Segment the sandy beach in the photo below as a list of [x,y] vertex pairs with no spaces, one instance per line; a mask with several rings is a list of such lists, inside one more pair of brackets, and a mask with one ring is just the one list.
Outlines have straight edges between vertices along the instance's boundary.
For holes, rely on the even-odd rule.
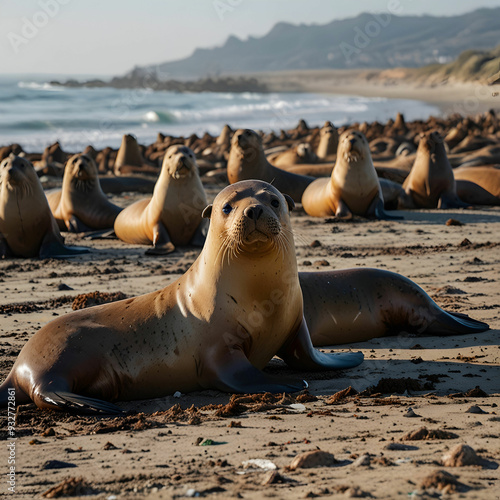
[[463,115],[479,113],[500,106],[500,84],[488,86],[472,82],[449,82],[439,85],[430,85],[423,83],[413,83],[410,77],[406,74],[404,69],[395,68],[386,70],[322,70],[286,71],[262,73],[252,75],[261,82],[266,84],[270,90],[278,91],[303,92],[315,92],[328,94],[349,95],[395,99],[413,99],[436,105],[444,115],[459,113]]
[[[500,274],[500,208],[403,211],[404,221],[367,221],[361,218],[349,223],[310,218],[299,208],[292,217],[300,271],[339,269],[362,266],[388,269],[406,275],[423,287],[445,309],[464,313],[490,324],[491,330],[482,334],[450,337],[386,337],[359,344],[335,347],[335,351],[351,349],[363,350],[365,363],[349,371],[299,374],[310,383],[308,392],[290,396],[233,396],[213,390],[120,404],[130,415],[117,418],[84,417],[40,411],[30,404],[16,408],[16,498],[34,498],[47,491],[46,497],[92,495],[96,498],[173,498],[199,496],[214,498],[343,498],[348,497],[389,498],[430,498],[443,489],[433,489],[429,476],[438,471],[448,472],[458,483],[445,486],[445,492],[458,491],[456,498],[492,499],[498,490],[500,451],[499,438],[500,312],[498,297]],[[164,257],[145,257],[144,248],[112,240],[82,241],[70,234],[66,242],[92,247],[92,253],[66,260],[29,260],[11,259],[0,262],[0,279],[5,292],[0,299],[2,351],[0,357],[0,377],[4,379],[22,346],[44,323],[70,311],[74,297],[92,292],[121,293],[129,297],[159,289],[173,281],[195,261],[198,251],[184,248]],[[445,454],[459,444],[469,445],[477,452],[479,464],[452,468],[439,463]],[[327,451],[316,459],[322,467],[289,469],[295,456],[316,450]],[[404,438],[405,433],[425,427],[432,432],[426,441]],[[266,368],[270,373],[292,373],[277,358]],[[114,203],[129,204],[141,195],[113,196]],[[6,446],[2,446],[1,458],[3,479],[7,471]],[[211,200],[221,186],[206,185]],[[6,413],[2,412],[2,439],[6,439]],[[447,219],[457,219],[462,226],[446,226]],[[352,386],[352,394],[331,396]],[[428,493],[420,496],[424,482]]]

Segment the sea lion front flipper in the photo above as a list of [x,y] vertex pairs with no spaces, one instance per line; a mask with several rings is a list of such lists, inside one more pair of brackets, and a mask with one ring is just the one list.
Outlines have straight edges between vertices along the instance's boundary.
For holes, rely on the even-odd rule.
[[68,257],[82,254],[89,253],[88,248],[69,247],[64,244],[55,220],[54,218],[51,229],[46,233],[39,250],[39,258],[42,259],[53,257]]
[[122,409],[111,403],[99,399],[91,398],[76,394],[67,392],[53,391],[55,392],[44,392],[39,394],[38,398],[43,401],[45,406],[72,413],[83,414],[112,414],[116,415],[125,413]]
[[175,247],[171,241],[170,237],[167,230],[160,220],[153,228],[153,247],[146,250],[145,255],[165,255],[170,253],[174,251]]
[[384,202],[382,197],[376,197],[368,208],[367,213],[368,216],[373,216],[379,220],[402,220],[405,218],[401,216],[394,216],[387,213],[384,208]]
[[335,218],[341,219],[344,220],[349,220],[353,218],[353,215],[351,211],[348,207],[346,203],[340,198],[339,197],[338,202],[337,209],[335,213]]
[[295,336],[291,339],[278,351],[277,355],[285,361],[290,367],[295,369],[312,371],[342,369],[352,368],[357,366],[363,362],[364,356],[362,352],[333,353],[329,354],[323,353],[313,347],[305,319],[304,317],[302,322]]
[[190,242],[191,246],[203,247],[205,243],[207,232],[208,234],[209,223],[209,219],[202,219],[202,221],[196,230]]
[[210,387],[219,389],[226,392],[247,393],[262,393],[266,392],[277,393],[287,392],[287,393],[300,391],[308,386],[303,380],[289,380],[268,375],[253,366],[241,349],[226,347],[223,353],[212,356],[207,367],[212,373]]
[[0,259],[6,258],[12,256],[12,253],[10,249],[4,236],[0,232]]
[[466,208],[471,208],[471,205],[463,202],[453,193],[448,193],[444,192],[446,193],[442,193],[439,199],[437,208],[440,209]]

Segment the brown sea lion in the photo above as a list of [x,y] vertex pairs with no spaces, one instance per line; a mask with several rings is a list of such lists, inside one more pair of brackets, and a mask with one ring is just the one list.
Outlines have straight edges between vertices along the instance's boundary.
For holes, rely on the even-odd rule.
[[147,163],[143,157],[136,139],[133,135],[128,134],[123,136],[121,145],[118,151],[114,164],[113,170],[116,175],[125,175],[137,173],[143,173],[157,175],[158,173],[158,168]]
[[290,195],[294,201],[300,202],[303,193],[306,188],[315,178],[289,173],[271,165],[265,156],[262,145],[262,138],[255,132],[248,129],[240,129],[235,132],[232,139],[232,143],[227,166],[228,179],[231,184],[242,180],[255,179],[263,180],[272,184],[279,190]]
[[56,222],[52,214],[39,179],[31,163],[27,159],[12,155],[0,163],[0,258],[11,257],[22,257],[26,258],[37,257],[43,258],[54,257],[64,257],[87,253],[87,249],[72,248],[65,246]]
[[335,161],[336,154],[338,146],[339,136],[338,131],[329,121],[320,129],[320,140],[316,152],[320,162],[326,162]]
[[348,130],[340,136],[337,154],[337,159],[330,178],[323,178],[315,180],[305,191],[302,198],[302,204],[307,214],[316,217],[323,217],[334,216],[341,219],[350,219],[355,215],[380,218],[393,218],[384,212],[384,202],[379,180],[372,162],[368,143],[362,133],[354,130]]
[[100,185],[96,163],[91,157],[83,154],[78,154],[71,157],[66,165],[63,180],[62,188],[47,195],[50,207],[60,229],[76,233],[113,228],[115,219],[122,209],[110,202],[102,190]]
[[445,209],[469,206],[458,199],[456,191],[456,185],[452,169],[447,157],[442,138],[438,132],[430,132],[423,135],[420,140],[415,161],[411,171],[403,184],[407,196],[400,201],[400,208],[438,208]]
[[415,283],[406,277],[386,270],[362,268],[340,270],[323,272],[299,272],[299,278],[304,300],[304,313],[313,345],[320,346],[352,343],[388,335],[397,335],[403,332],[425,335],[450,335],[476,333],[488,330],[488,324],[470,318],[466,315],[444,311]]
[[152,198],[144,199],[132,204],[123,210],[116,219],[114,229],[117,237],[128,243],[154,246],[145,252],[149,255],[159,255],[169,253],[175,250],[175,245],[203,245],[206,223],[202,220],[201,213],[207,202],[205,192],[199,177],[195,156],[192,150],[184,146],[176,145],[170,147],[165,154],[161,172],[154,189]]
[[268,156],[269,162],[274,166],[288,170],[288,167],[295,165],[316,163],[318,159],[317,155],[312,150],[310,145],[306,143],[301,143],[285,151]]
[[479,167],[461,167],[454,170],[454,175],[457,187],[457,193],[461,200],[469,204],[478,205],[500,205],[500,167],[489,166]]
[[178,391],[184,392],[210,388],[233,392],[289,392],[303,388],[302,380],[289,381],[266,374],[261,370],[276,353],[293,368],[305,370],[343,369],[359,365],[363,359],[362,353],[325,354],[313,349],[303,314],[303,304],[289,214],[294,203],[269,184],[259,181],[244,181],[225,188],[204,212],[211,222],[205,245],[197,260],[183,276],[162,290],[134,298],[81,310],[59,317],[45,326],[31,338],[21,351],[9,375],[0,388],[0,406],[6,406],[9,390],[15,389],[17,405],[33,401],[38,407],[83,412],[119,413],[121,409],[106,401],[141,399],[159,397]]

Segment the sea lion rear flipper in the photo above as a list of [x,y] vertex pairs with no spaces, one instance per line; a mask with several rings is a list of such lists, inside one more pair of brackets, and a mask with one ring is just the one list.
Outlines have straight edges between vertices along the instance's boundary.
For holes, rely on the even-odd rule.
[[160,220],[153,228],[153,247],[148,249],[145,253],[147,255],[164,255],[172,252],[176,249],[171,240],[167,230]]
[[464,314],[452,312],[448,312],[441,309],[434,320],[423,333],[425,335],[429,334],[446,335],[470,334],[483,332],[490,329],[488,324],[474,319]]
[[83,237],[83,238],[87,240],[102,239],[117,239],[116,233],[115,233],[114,229],[104,229],[102,230],[97,230],[86,233]]
[[344,369],[356,367],[364,361],[363,353],[359,352],[334,353],[326,354],[319,351],[313,347],[305,319],[304,317],[302,322],[295,336],[290,340],[278,351],[277,355],[285,361],[290,367],[300,370],[308,370],[312,371],[325,370]]
[[121,408],[111,403],[101,400],[87,397],[72,393],[60,391],[62,392],[45,392],[38,394],[38,398],[43,401],[44,406],[57,409],[63,411],[80,414],[123,414],[124,412]]
[[10,249],[4,236],[0,233],[0,259],[1,259],[12,256],[12,253]]
[[288,380],[284,378],[273,377],[264,373],[252,365],[242,350],[235,348],[226,348],[222,354],[216,356],[211,360],[212,364],[211,369],[213,375],[210,386],[226,392],[247,393],[262,393],[267,392],[276,393],[287,392],[287,393],[300,391],[307,387],[306,382],[299,380]]

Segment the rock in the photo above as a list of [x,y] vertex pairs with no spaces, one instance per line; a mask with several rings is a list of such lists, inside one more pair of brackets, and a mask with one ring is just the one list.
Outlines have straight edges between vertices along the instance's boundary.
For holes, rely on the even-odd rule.
[[334,458],[333,454],[320,450],[315,450],[313,451],[307,452],[296,456],[292,462],[289,467],[290,470],[294,470],[300,468],[331,467],[339,462]]
[[453,439],[459,436],[448,431],[443,430],[439,429],[433,430],[429,430],[425,427],[422,427],[416,430],[410,431],[399,438],[403,441],[408,440],[432,440]]
[[365,454],[360,456],[351,464],[356,467],[369,466],[371,465],[371,460],[369,455],[367,454]]
[[467,445],[463,444],[459,444],[456,446],[443,456],[441,460],[442,465],[448,467],[460,467],[470,465],[480,465],[482,460],[477,455],[474,449]]
[[410,418],[421,417],[421,415],[416,414],[412,408],[410,406],[407,410],[407,412],[402,416],[405,417]]
[[438,470],[423,478],[419,484],[420,488],[425,490],[434,488],[442,491],[445,493],[450,493],[467,489],[465,485],[457,481],[455,477],[451,474],[445,471]]
[[464,412],[468,413],[477,414],[486,414],[489,413],[483,410],[478,406],[476,405],[474,405],[470,407]]

